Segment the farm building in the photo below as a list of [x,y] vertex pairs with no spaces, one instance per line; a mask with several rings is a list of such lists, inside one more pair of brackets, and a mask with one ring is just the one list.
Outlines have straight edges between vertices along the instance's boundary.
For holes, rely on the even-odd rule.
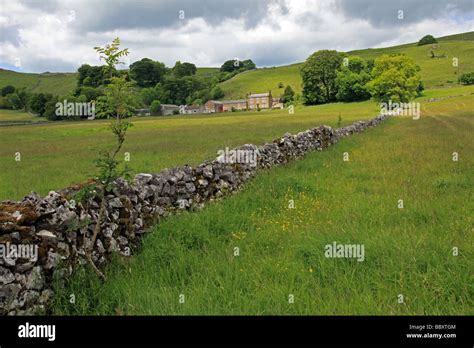
[[247,110],[247,101],[244,99],[240,99],[242,100],[228,100],[222,101],[223,107],[223,111],[230,111],[235,110],[233,111],[240,110]]
[[160,107],[160,114],[164,116],[167,116],[179,113],[179,106],[171,104],[162,104]]
[[208,101],[205,105],[205,112],[211,113],[214,112],[225,112],[230,111],[247,110],[248,106],[247,105],[247,100],[243,99],[239,99],[241,100],[230,100],[216,101],[212,100]]
[[221,101],[210,100],[206,102],[204,106],[205,110],[206,113],[223,112],[223,105]]
[[248,108],[251,110],[272,108],[273,103],[273,99],[270,91],[266,93],[254,94],[250,94],[248,98]]
[[202,105],[196,105],[192,104],[194,105],[188,105],[183,108],[182,111],[183,114],[201,114],[205,112],[205,107]]

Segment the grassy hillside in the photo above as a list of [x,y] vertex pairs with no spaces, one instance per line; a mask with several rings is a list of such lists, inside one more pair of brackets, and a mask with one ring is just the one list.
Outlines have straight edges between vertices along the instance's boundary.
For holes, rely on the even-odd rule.
[[[371,59],[383,54],[404,53],[413,59],[421,68],[421,77],[427,89],[432,88],[447,87],[457,85],[458,76],[463,72],[474,71],[474,31],[445,37],[439,39],[438,48],[434,49],[438,56],[445,54],[446,58],[431,58],[430,53],[432,45],[416,46],[416,43],[377,49],[366,49],[347,52],[352,55],[358,55],[365,59]],[[270,90],[277,97],[283,93],[283,88],[278,88],[278,83],[282,82],[285,86],[289,84],[297,93],[301,93],[301,80],[300,71],[301,63],[287,66],[259,69],[244,74],[240,74],[221,84],[226,99],[242,98],[250,92],[265,92]],[[459,67],[453,67],[452,61],[454,57],[458,58]]]
[[[7,85],[12,85],[18,88],[26,86],[29,91],[39,93],[51,93],[60,96],[73,93],[76,87],[77,79],[77,73],[44,73],[40,74],[30,73],[21,73],[4,69],[0,69],[0,88],[1,88]],[[219,72],[219,68],[197,68],[197,71],[196,75],[204,78],[208,78],[213,76]]]
[[0,88],[1,88],[7,85],[12,85],[17,88],[26,87],[30,91],[40,93],[51,93],[57,95],[64,95],[73,92],[76,86],[76,73],[45,73],[41,74],[27,73],[21,73],[8,70],[0,69]]
[[[423,104],[423,115],[417,122],[407,118],[393,118],[383,125],[345,139],[324,152],[315,152],[300,161],[262,173],[241,192],[193,213],[186,213],[161,221],[145,241],[142,252],[130,259],[117,259],[107,270],[107,281],[102,283],[92,271],[85,271],[73,278],[68,288],[57,292],[55,314],[75,315],[365,315],[473,315],[474,299],[472,271],[474,267],[472,177],[474,169],[472,133],[474,128],[473,98],[459,97],[447,100]],[[364,260],[326,258],[324,252],[325,246],[334,242],[341,244],[362,244],[365,251]],[[460,162],[451,161],[452,151],[459,151]],[[404,209],[397,209],[398,199],[404,199]],[[289,199],[295,200],[295,209],[288,209]],[[350,161],[343,162],[343,152],[349,153]],[[452,247],[459,248],[459,256],[453,256]],[[75,294],[76,304],[70,304],[70,294]],[[240,256],[233,256],[234,247],[239,247]],[[185,295],[185,303],[179,304],[179,294]],[[403,295],[403,303],[398,303],[399,294]],[[294,303],[289,303],[290,294],[294,296]]]

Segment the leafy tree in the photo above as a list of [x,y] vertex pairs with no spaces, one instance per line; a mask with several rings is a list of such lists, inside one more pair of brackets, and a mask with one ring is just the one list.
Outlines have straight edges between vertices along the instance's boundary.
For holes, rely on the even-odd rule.
[[251,70],[256,69],[256,66],[254,62],[250,59],[242,61],[242,67],[246,70]]
[[101,89],[97,88],[90,87],[86,86],[82,86],[78,92],[79,95],[84,95],[86,99],[87,102],[95,100],[100,96],[104,94],[103,93]]
[[182,78],[178,78],[172,75],[166,77],[164,81],[158,86],[159,90],[160,100],[169,103],[179,105],[186,104],[187,98],[192,96],[193,92],[203,89],[203,84],[201,80],[193,76],[186,76]]
[[20,99],[21,103],[21,108],[26,111],[28,110],[28,100],[30,96],[30,94],[26,89],[26,87],[24,87],[16,90],[16,93]]
[[182,63],[179,61],[177,61],[172,69],[172,73],[178,78],[186,76],[191,76],[196,74],[197,70],[196,66],[194,64],[186,62]]
[[160,113],[161,108],[161,104],[159,100],[155,100],[151,103],[150,107],[150,111],[151,113],[156,115]]
[[216,86],[214,87],[213,87],[210,93],[210,99],[219,99],[224,97],[225,95],[225,94],[220,86]]
[[148,58],[143,58],[143,59],[134,63],[130,65],[130,77],[135,80],[138,86],[143,87],[153,87],[163,79],[167,71],[167,69],[164,64],[160,62],[154,61]]
[[337,92],[336,97],[338,101],[349,102],[370,99],[371,95],[367,87],[367,83],[370,79],[370,75],[364,71],[357,73],[353,72],[347,68],[343,68],[337,75],[336,82],[337,88]]
[[17,93],[11,93],[6,96],[6,97],[12,108],[16,110],[19,110],[23,108],[23,105],[21,100]]
[[37,93],[33,93],[29,99],[28,104],[28,108],[39,116],[43,116],[47,102],[53,99],[53,97],[51,94]]
[[51,121],[55,121],[61,119],[61,116],[58,116],[56,113],[56,103],[58,102],[57,99],[54,98],[52,99],[46,103],[45,108],[44,117],[49,120]]
[[374,99],[380,102],[387,102],[390,100],[393,102],[407,102],[417,96],[421,80],[418,73],[420,69],[412,59],[402,54],[395,55],[383,55],[375,60],[375,65],[372,71],[373,80],[368,83],[368,87]]
[[12,109],[13,107],[12,105],[7,97],[0,96],[0,109]]
[[471,72],[467,73],[463,73],[459,78],[459,82],[464,85],[470,85],[474,84],[474,72]]
[[228,60],[224,62],[220,69],[221,72],[233,72],[234,70],[238,70],[243,65],[241,61],[236,60],[232,59],[233,60]]
[[294,101],[295,92],[294,91],[289,84],[285,89],[281,97],[282,102],[285,104],[290,103]]
[[144,88],[140,90],[140,95],[141,101],[144,106],[150,106],[153,101],[158,99],[159,96],[157,91],[156,88]]
[[350,56],[348,57],[347,58],[347,66],[346,68],[350,70],[350,71],[358,74],[362,72],[363,71],[367,71],[367,64],[365,60],[358,56]]
[[228,60],[221,66],[220,71],[230,73],[236,71],[234,72],[239,72],[247,70],[251,70],[256,68],[256,66],[251,59],[241,61],[233,59],[232,60]]
[[116,37],[111,44],[104,47],[95,47],[95,49],[107,63],[107,67],[106,71],[109,72],[110,84],[106,87],[104,96],[99,98],[107,106],[114,117],[110,125],[111,129],[116,141],[116,146],[110,151],[105,151],[96,159],[95,164],[99,172],[94,184],[85,186],[78,195],[80,198],[99,198],[100,202],[99,212],[97,216],[90,246],[85,249],[85,253],[89,262],[98,275],[105,279],[104,275],[97,267],[92,259],[92,251],[96,244],[97,236],[100,231],[103,217],[106,213],[106,196],[113,188],[114,181],[121,176],[127,175],[129,171],[127,167],[121,171],[119,167],[120,162],[116,159],[126,139],[127,130],[131,127],[131,123],[124,119],[132,106],[129,103],[131,93],[130,92],[132,83],[127,80],[127,75],[121,75],[113,78],[112,73],[115,69],[115,65],[120,63],[119,58],[128,54],[128,49],[120,50],[120,39]]
[[425,36],[419,40],[417,46],[420,46],[430,44],[437,43],[437,40],[431,35],[427,35]]
[[87,64],[83,64],[78,69],[78,87],[85,86],[94,87],[98,87],[104,83],[104,79],[106,74],[106,68],[102,66],[91,66]]
[[11,85],[8,85],[4,87],[1,90],[1,95],[3,96],[7,96],[7,95],[15,92],[15,87]]
[[335,101],[337,92],[336,83],[337,72],[342,63],[343,57],[341,53],[333,50],[321,50],[312,54],[306,61],[301,69],[303,88],[303,97],[306,104],[317,104]]
[[367,63],[361,58],[357,56],[351,56],[347,58],[347,64],[342,66],[338,72],[336,80],[337,92],[336,97],[338,101],[349,102],[369,99],[371,96],[367,86],[367,84],[371,77],[368,72]]
[[129,54],[128,48],[120,50],[120,40],[118,37],[113,40],[111,44],[108,44],[104,47],[93,47],[100,55],[100,59],[106,61],[105,72],[109,74],[109,78],[112,78],[113,73],[116,69],[116,64],[125,64],[119,60],[120,58]]

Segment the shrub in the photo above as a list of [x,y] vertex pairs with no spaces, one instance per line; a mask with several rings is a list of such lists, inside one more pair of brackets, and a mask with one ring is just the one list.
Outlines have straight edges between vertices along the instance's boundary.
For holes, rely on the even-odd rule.
[[284,92],[281,97],[281,100],[284,104],[289,103],[294,101],[294,99],[295,93],[291,87],[291,86],[287,85],[284,91]]
[[3,96],[7,96],[7,95],[15,92],[15,87],[11,85],[8,85],[4,87],[1,90],[1,95]]
[[437,40],[431,35],[427,35],[420,39],[417,45],[418,46],[420,46],[430,44],[437,43]]
[[278,86],[279,89],[284,87],[284,85],[281,81],[280,83],[279,81]]
[[57,115],[56,114],[56,105],[57,101],[53,99],[53,100],[48,101],[45,106],[45,111],[43,116],[47,119],[51,121],[55,121],[60,119],[61,117]]
[[47,102],[53,99],[53,96],[50,94],[39,93],[35,93],[30,96],[30,97],[28,101],[28,108],[39,116],[43,116],[43,115],[45,111],[45,107]]
[[161,104],[159,100],[155,100],[151,103],[150,107],[150,113],[156,115],[160,113],[161,105]]
[[11,104],[12,108],[17,110],[22,109],[24,105],[23,105],[22,101],[18,95],[19,94],[13,93],[9,94],[5,97],[7,98],[9,103]]
[[11,109],[13,108],[12,105],[7,97],[0,96],[0,109]]
[[464,85],[470,85],[474,84],[474,72],[471,72],[467,73],[463,73],[459,78],[459,82]]

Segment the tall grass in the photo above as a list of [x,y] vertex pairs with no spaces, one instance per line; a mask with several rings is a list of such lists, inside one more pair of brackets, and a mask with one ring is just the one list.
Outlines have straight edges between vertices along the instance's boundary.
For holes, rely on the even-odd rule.
[[[450,116],[444,116],[443,111],[424,108],[421,120],[393,118],[381,126],[343,140],[325,152],[312,153],[300,161],[261,173],[242,192],[208,206],[201,211],[184,213],[161,222],[145,240],[142,252],[127,260],[117,258],[107,270],[108,281],[102,285],[92,272],[83,272],[72,278],[69,286],[59,291],[54,310],[56,314],[178,314],[251,314],[262,315],[317,314],[328,315],[339,314],[450,315],[474,313],[473,176],[474,169],[472,132],[474,124],[472,110],[456,110],[448,105]],[[365,245],[365,260],[326,258],[324,252],[325,246],[334,242]],[[71,294],[77,296],[75,305],[68,302]],[[459,162],[452,161],[452,154],[459,152]],[[349,153],[349,162],[343,162],[343,152]],[[403,199],[404,209],[398,209],[398,199]],[[289,200],[294,200],[295,209],[288,208]],[[453,256],[453,248],[458,248],[460,254]],[[289,295],[294,295],[294,303],[289,303]],[[235,256],[235,247],[239,248],[239,256]],[[184,295],[184,303],[180,303],[180,295]]]

